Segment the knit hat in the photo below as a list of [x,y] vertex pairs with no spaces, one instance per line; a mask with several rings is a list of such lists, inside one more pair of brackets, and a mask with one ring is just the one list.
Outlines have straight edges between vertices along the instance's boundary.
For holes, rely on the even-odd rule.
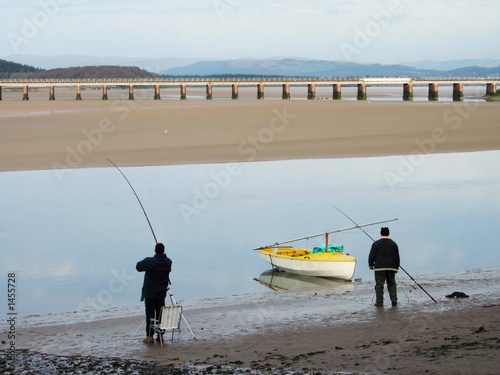
[[389,233],[389,228],[387,227],[382,227],[380,232],[381,236],[389,236],[390,232]]

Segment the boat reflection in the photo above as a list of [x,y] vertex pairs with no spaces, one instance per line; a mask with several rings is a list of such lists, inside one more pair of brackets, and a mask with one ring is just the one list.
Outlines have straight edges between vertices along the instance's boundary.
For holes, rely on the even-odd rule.
[[300,275],[274,269],[272,269],[262,273],[256,281],[269,288],[277,291],[282,290],[301,291],[325,289],[348,288],[353,287],[353,283],[348,281],[335,279]]

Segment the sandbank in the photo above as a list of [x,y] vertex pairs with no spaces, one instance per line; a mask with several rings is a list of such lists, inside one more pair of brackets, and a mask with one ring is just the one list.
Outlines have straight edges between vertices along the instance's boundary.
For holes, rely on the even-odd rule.
[[326,158],[337,158],[496,150],[500,148],[500,103],[454,102],[417,102],[330,100],[241,100],[159,100],[112,100],[0,101],[0,171],[101,167],[109,166],[108,158],[120,166],[140,166]]

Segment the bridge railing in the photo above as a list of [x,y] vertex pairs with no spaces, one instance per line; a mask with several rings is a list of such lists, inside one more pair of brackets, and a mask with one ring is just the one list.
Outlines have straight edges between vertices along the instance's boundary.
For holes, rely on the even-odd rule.
[[147,82],[152,84],[159,83],[176,83],[180,82],[193,83],[220,82],[235,82],[264,83],[268,82],[273,83],[287,83],[298,82],[300,83],[333,81],[346,82],[361,81],[362,77],[254,77],[256,78],[244,77],[239,78],[233,77],[180,77],[176,78],[170,77],[162,77],[160,78],[72,78],[68,79],[60,78],[51,79],[47,78],[25,79],[21,78],[5,79],[0,79],[0,83],[27,84],[50,84],[79,83],[83,84],[94,83],[140,83]]
[[388,77],[366,77],[352,76],[350,77],[243,77],[239,78],[235,77],[164,77],[156,78],[152,77],[146,78],[81,78],[67,79],[61,78],[51,79],[47,78],[29,79],[18,78],[10,79],[0,79],[0,85],[56,85],[60,84],[65,85],[114,85],[121,85],[148,84],[153,85],[184,84],[219,84],[223,83],[228,84],[249,84],[253,83],[258,84],[263,83],[288,84],[306,84],[310,83],[323,84],[335,83],[352,84],[362,83],[379,85],[390,84],[396,85],[406,83],[422,84],[427,83],[437,82],[458,83],[462,82],[483,84],[486,83],[500,83],[500,77]]

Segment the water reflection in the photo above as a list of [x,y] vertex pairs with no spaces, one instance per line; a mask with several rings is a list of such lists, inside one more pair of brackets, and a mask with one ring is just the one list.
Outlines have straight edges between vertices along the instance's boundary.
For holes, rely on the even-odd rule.
[[353,289],[352,282],[318,277],[299,275],[273,269],[264,272],[257,278],[255,280],[265,287],[275,291],[284,290],[296,291],[317,290],[326,289],[330,291],[341,288],[344,290],[346,289]]
[[[122,168],[141,198],[159,241],[166,243],[167,254],[173,259],[172,289],[178,301],[247,293],[272,293],[253,279],[269,267],[252,249],[262,245],[307,234],[352,226],[350,222],[333,208],[333,203],[360,224],[398,216],[398,221],[391,224],[391,233],[400,247],[403,267],[412,275],[449,272],[499,266],[498,254],[500,207],[500,151],[473,153],[428,155],[413,173],[395,186],[389,186],[384,176],[387,171],[397,171],[400,157],[282,161],[239,164],[241,172],[214,191],[214,176],[228,168],[225,164],[129,168]],[[0,288],[6,288],[6,273],[14,271],[18,276],[18,306],[21,314],[46,313],[121,306],[139,305],[142,275],[135,271],[136,262],[154,253],[154,240],[143,214],[132,192],[114,168],[70,170],[61,182],[52,171],[4,172],[0,173]],[[370,281],[373,276],[366,265],[371,242],[360,230],[336,234],[330,241],[343,244],[347,252],[359,260],[354,277]],[[369,228],[368,233],[376,239],[380,228]],[[297,245],[311,247],[321,244],[319,240]],[[6,299],[0,299],[0,310],[6,311]],[[185,216],[186,207],[193,208],[192,215]]]

